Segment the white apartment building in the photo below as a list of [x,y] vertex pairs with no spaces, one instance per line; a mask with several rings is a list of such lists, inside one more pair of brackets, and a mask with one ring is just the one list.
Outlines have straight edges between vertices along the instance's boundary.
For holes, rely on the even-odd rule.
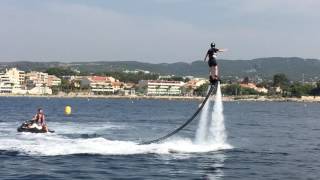
[[207,81],[209,80],[202,78],[196,78],[192,79],[185,84],[185,87],[193,89],[193,90],[196,89],[202,85],[209,82]]
[[48,75],[48,73],[39,72],[35,71],[32,71],[26,74],[26,81],[29,86],[31,85],[34,86],[46,86],[50,87],[53,86],[57,86],[61,84],[61,79],[57,77],[54,75]]
[[47,86],[48,84],[48,74],[46,73],[34,71],[32,71],[26,74],[26,81],[29,86],[31,85],[34,86]]
[[52,94],[52,90],[48,87],[50,83],[54,85],[61,83],[60,79],[54,76],[50,77],[47,73],[33,71],[27,74],[23,71],[21,71],[16,68],[11,68],[4,73],[0,73],[0,93],[17,94],[32,94],[37,95],[48,94]]
[[88,77],[83,77],[83,78],[80,83],[82,87],[83,86],[89,86],[93,94],[111,94],[115,93],[115,91],[119,90],[119,88],[121,85],[121,83],[117,80],[112,77],[100,76],[86,76]]
[[57,77],[54,75],[48,75],[48,86],[50,87],[55,86],[59,86],[61,83],[61,79]]
[[6,72],[5,75],[7,75],[9,77],[10,81],[16,84],[23,85],[25,84],[25,72],[17,69],[18,68],[12,68],[8,70],[6,68]]
[[146,87],[146,94],[149,95],[181,95],[181,87],[186,83],[179,81],[174,81],[156,80],[142,80],[139,82],[139,86],[142,87]]
[[27,90],[27,94],[36,95],[44,95],[46,94],[51,95],[52,93],[52,89],[46,86],[36,86],[29,90]]
[[12,93],[12,91],[14,84],[15,83],[11,82],[9,76],[8,76],[4,73],[0,73],[0,93]]
[[7,71],[7,68],[5,73],[0,73],[0,93],[8,93],[19,94],[23,94],[26,92],[24,88],[23,87],[25,83],[25,72],[23,71],[21,71],[16,68],[12,68],[8,70]]

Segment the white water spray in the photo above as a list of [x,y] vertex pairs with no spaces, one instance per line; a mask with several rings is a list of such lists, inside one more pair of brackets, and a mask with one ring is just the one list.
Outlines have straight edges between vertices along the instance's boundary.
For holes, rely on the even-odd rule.
[[201,114],[200,119],[199,126],[197,130],[195,141],[198,144],[209,144],[224,145],[228,144],[226,142],[227,136],[224,123],[223,107],[220,83],[218,83],[217,90],[215,97],[215,100],[212,113],[212,117],[210,118],[209,114],[211,110],[211,108],[209,108],[212,103],[211,102],[211,98],[210,100],[205,106]]
[[[203,108],[202,112],[201,112],[199,124],[198,128],[196,132],[195,141],[197,144],[201,144],[201,143],[205,142],[207,134],[208,121],[209,113],[209,109],[211,102],[211,100],[209,99]],[[207,94],[209,91],[210,87],[208,87]]]

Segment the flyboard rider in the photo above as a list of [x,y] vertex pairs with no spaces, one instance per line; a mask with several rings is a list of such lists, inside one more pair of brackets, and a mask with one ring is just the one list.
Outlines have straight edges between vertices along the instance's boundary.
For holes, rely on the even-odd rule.
[[218,71],[218,64],[216,59],[217,57],[217,53],[220,52],[224,52],[228,50],[226,49],[220,49],[216,48],[216,46],[214,42],[213,41],[210,45],[210,49],[208,50],[204,59],[204,61],[205,63],[208,57],[208,65],[210,69],[210,74],[209,79],[212,84],[217,81],[219,80]]

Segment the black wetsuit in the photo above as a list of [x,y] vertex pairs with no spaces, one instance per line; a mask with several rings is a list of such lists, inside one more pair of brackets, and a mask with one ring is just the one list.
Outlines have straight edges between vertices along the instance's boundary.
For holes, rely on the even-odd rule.
[[215,56],[214,58],[214,54],[218,52],[220,50],[214,47],[212,48],[210,48],[207,53],[208,57],[209,55],[209,59],[208,63],[209,67],[216,66],[217,66],[217,62]]

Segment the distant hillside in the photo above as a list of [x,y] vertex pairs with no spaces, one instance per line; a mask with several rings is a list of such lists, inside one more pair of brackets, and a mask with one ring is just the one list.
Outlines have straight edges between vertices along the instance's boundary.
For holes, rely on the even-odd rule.
[[[301,80],[303,74],[306,81],[310,79],[315,80],[320,79],[320,60],[315,59],[287,58],[273,57],[271,58],[262,58],[250,60],[218,60],[222,77],[227,78],[243,77],[247,76],[252,77],[258,77],[266,79],[271,79],[274,74],[279,73],[283,73],[287,75],[290,80]],[[187,75],[191,75],[199,77],[207,77],[208,71],[207,64],[202,61],[195,61],[191,63],[177,62],[179,63],[164,63],[156,64],[131,61],[113,61],[111,62],[75,62],[71,63],[51,62],[22,62],[0,63],[0,69],[3,69],[7,67],[18,67],[18,68],[26,71],[35,70],[41,70],[43,71],[50,67],[67,67],[79,70],[82,72],[90,72],[94,73],[99,72],[114,71],[133,70],[140,69],[162,74],[164,75],[171,74],[182,76]]]

